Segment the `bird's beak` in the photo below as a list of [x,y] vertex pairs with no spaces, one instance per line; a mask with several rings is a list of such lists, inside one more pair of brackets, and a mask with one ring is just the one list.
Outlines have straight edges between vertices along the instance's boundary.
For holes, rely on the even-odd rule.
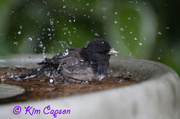
[[119,53],[113,49],[109,49],[111,50],[107,53],[110,55]]

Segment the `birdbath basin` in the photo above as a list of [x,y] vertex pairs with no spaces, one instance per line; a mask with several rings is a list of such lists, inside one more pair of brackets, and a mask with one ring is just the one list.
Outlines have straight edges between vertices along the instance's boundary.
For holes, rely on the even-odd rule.
[[[132,77],[135,79],[141,79],[141,82],[133,85],[110,89],[91,93],[87,93],[79,95],[64,97],[57,97],[53,99],[20,102],[1,104],[0,107],[0,117],[4,119],[7,118],[34,118],[44,118],[70,118],[77,119],[81,118],[86,119],[94,118],[101,119],[112,119],[116,118],[129,119],[180,119],[180,81],[179,77],[175,71],[169,67],[165,65],[160,63],[147,60],[138,59],[130,58],[125,58],[116,56],[112,56],[110,60],[110,65],[109,74],[114,77],[121,77],[123,76]],[[40,61],[43,59],[42,56],[36,55],[21,55],[17,56],[18,55],[10,57],[0,57],[0,67],[26,67],[31,68],[36,67],[35,63]],[[5,92],[6,89],[2,90],[0,87],[1,92]],[[22,93],[25,92],[21,87]]]

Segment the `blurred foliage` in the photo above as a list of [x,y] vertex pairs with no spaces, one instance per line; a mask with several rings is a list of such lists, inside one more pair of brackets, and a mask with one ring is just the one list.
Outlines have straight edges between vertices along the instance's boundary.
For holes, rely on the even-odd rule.
[[87,42],[96,38],[103,38],[109,41],[112,47],[120,51],[119,56],[141,58],[148,59],[164,63],[175,69],[178,72],[180,72],[180,57],[178,53],[180,49],[179,16],[179,9],[178,3],[166,0],[161,0],[157,1],[153,0],[149,1],[145,0],[144,1],[140,0],[135,1],[133,0],[128,1],[124,0],[100,0],[96,1],[84,0],[41,0],[0,0],[0,13],[1,17],[0,22],[0,55],[4,55],[22,53],[56,53],[61,52],[66,48],[66,44],[60,41],[64,41],[71,47],[83,47]]

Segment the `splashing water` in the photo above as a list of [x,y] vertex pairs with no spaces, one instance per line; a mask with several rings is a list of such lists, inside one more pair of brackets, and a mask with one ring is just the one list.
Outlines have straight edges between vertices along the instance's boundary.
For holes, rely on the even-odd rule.
[[30,37],[29,36],[28,41],[32,41],[32,38]]
[[134,40],[138,40],[135,36]]
[[139,41],[139,45],[142,46],[142,43],[140,42]]
[[158,35],[162,35],[162,34],[159,30]]

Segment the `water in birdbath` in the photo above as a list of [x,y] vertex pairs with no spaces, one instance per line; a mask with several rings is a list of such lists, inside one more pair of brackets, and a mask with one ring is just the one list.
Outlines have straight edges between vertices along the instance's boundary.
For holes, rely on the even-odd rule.
[[9,84],[19,86],[25,89],[25,93],[15,96],[16,97],[6,98],[0,99],[0,104],[3,104],[15,102],[20,102],[27,101],[40,100],[54,98],[59,97],[63,97],[88,93],[90,93],[104,90],[132,85],[137,83],[141,81],[133,77],[127,77],[120,76],[116,78],[115,78],[108,76],[100,81],[96,80],[94,80],[90,82],[86,81],[76,82],[62,82],[62,79],[52,79],[48,77],[44,76],[31,78],[27,79],[16,79],[8,78],[13,75],[14,75],[27,73],[33,70],[29,69],[23,68],[0,68],[0,79],[1,77],[0,83],[7,84]]

